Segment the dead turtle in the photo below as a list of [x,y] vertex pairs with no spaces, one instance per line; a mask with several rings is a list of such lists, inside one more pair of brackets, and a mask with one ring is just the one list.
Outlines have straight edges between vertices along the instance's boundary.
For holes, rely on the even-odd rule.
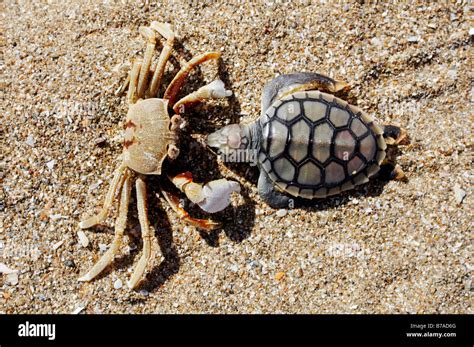
[[378,126],[374,119],[357,107],[350,104],[341,98],[349,89],[349,85],[319,74],[303,72],[278,76],[265,85],[263,93],[261,115],[258,120],[250,124],[231,124],[209,135],[207,141],[209,146],[217,148],[225,161],[246,161],[255,160],[260,170],[258,189],[260,196],[271,206],[277,208],[287,207],[295,201],[289,199],[298,198],[308,199],[325,198],[352,189],[356,186],[368,182],[369,178],[378,173],[382,165],[389,165],[391,178],[404,178],[403,172],[393,161],[386,158],[387,145],[396,146],[406,138],[406,133],[397,126]]

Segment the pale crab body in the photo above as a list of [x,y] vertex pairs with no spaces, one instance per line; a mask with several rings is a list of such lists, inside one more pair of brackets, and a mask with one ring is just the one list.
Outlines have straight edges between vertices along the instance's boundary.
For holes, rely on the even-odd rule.
[[[171,130],[171,126],[172,122],[168,113],[168,101],[157,98],[153,98],[139,101],[130,107],[124,126],[124,140],[123,161],[129,168],[139,173],[149,175],[160,175],[162,171],[162,165],[168,154],[170,148],[177,148],[178,136],[175,129]],[[175,116],[174,120],[181,119]]]
[[[103,207],[99,213],[80,222],[79,227],[83,229],[91,227],[104,221],[110,209],[116,193],[120,195],[119,211],[115,225],[115,236],[110,248],[86,274],[79,278],[80,281],[90,281],[103,271],[113,260],[120,247],[127,222],[128,207],[131,195],[132,182],[135,181],[137,208],[143,242],[143,253],[128,283],[130,288],[135,288],[143,278],[151,256],[151,243],[152,235],[148,222],[145,178],[149,175],[160,175],[170,179],[173,184],[184,193],[186,197],[206,212],[211,213],[221,211],[230,204],[230,193],[240,191],[238,183],[222,179],[211,181],[204,185],[194,182],[190,172],[185,172],[172,177],[163,172],[163,164],[166,159],[175,160],[180,152],[177,145],[180,130],[185,123],[181,115],[184,111],[186,106],[209,99],[229,97],[232,93],[225,89],[222,81],[216,80],[175,102],[175,99],[186,80],[187,75],[198,65],[209,60],[220,58],[220,53],[208,52],[197,56],[184,64],[166,90],[161,99],[157,95],[166,64],[171,54],[174,40],[174,34],[169,24],[152,22],[150,27],[140,27],[140,32],[148,42],[143,60],[135,60],[126,81],[116,93],[120,94],[128,88],[127,99],[129,108],[124,126],[124,135],[122,161],[114,173]],[[219,228],[222,224],[210,220],[193,218],[184,209],[178,197],[160,187],[162,195],[179,217],[198,228],[209,230]],[[157,38],[157,33],[167,38],[155,67],[155,71],[151,71],[152,62]],[[170,106],[174,112],[171,118],[168,110]]]

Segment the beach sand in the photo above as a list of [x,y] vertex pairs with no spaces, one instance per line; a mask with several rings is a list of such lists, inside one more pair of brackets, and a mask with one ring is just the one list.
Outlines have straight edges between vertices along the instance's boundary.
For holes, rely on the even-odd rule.
[[[445,313],[473,313],[473,195],[472,138],[473,106],[472,9],[469,5],[421,4],[374,5],[365,1],[340,2],[280,1],[256,2],[168,1],[158,4],[135,1],[100,2],[6,1],[2,10],[1,119],[0,262],[19,272],[0,277],[0,313]],[[99,210],[122,150],[121,133],[127,109],[125,98],[114,95],[130,60],[143,54],[145,44],[137,28],[154,20],[172,23],[179,38],[165,77],[168,83],[183,60],[212,49],[222,53],[221,63],[208,62],[190,76],[183,94],[220,77],[234,94],[232,98],[202,104],[185,114],[188,122],[176,167],[191,171],[199,183],[223,177],[241,183],[242,195],[233,195],[232,206],[212,217],[224,223],[224,228],[209,234],[181,222],[159,194],[157,177],[148,178],[149,213],[154,232],[153,246],[154,256],[140,289],[130,292],[125,284],[142,251],[135,199],[131,203],[125,243],[113,265],[92,283],[80,283],[76,279],[90,268],[113,239],[114,211],[102,226],[84,230],[90,244],[83,248],[78,239],[78,221]],[[412,143],[400,147],[398,161],[409,181],[374,182],[342,195],[316,202],[311,206],[277,212],[259,198],[256,187],[258,171],[246,164],[225,165],[202,144],[205,135],[230,122],[252,122],[260,115],[260,97],[264,84],[277,75],[299,71],[319,72],[351,84],[350,100],[383,123],[397,124],[407,130]],[[195,208],[190,209],[194,216],[205,216]]]

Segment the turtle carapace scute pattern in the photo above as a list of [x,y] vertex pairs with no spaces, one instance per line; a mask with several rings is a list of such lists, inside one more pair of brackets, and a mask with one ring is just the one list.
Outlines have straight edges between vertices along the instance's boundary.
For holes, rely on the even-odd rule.
[[334,96],[316,91],[296,92],[274,102],[258,120],[262,131],[259,155],[259,165],[279,188],[295,197],[314,198],[321,198],[351,189],[355,186],[364,183],[380,169],[380,165],[385,157],[386,146],[381,128],[375,124],[370,117],[357,108]]

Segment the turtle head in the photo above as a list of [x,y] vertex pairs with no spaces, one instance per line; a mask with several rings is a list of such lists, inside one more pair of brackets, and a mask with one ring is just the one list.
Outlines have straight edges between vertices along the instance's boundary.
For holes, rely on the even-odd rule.
[[211,147],[217,148],[222,152],[226,153],[239,150],[246,149],[248,144],[248,140],[245,134],[244,127],[238,124],[232,124],[224,127],[207,136],[207,144]]
[[257,164],[256,159],[257,150],[253,146],[251,142],[252,138],[251,125],[232,124],[224,127],[207,136],[207,142],[208,146],[216,148],[225,162],[250,162],[252,166]]

